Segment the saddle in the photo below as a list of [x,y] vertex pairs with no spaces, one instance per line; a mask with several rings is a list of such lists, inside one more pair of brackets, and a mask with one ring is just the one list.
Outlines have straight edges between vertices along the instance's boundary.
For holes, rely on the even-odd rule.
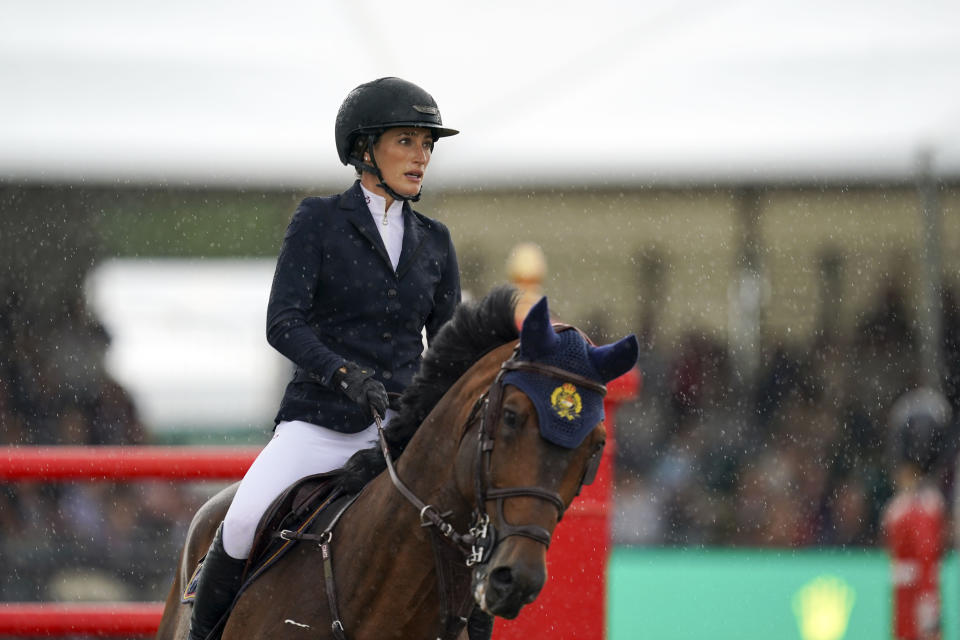
[[[352,498],[352,494],[342,491],[338,480],[343,471],[339,470],[307,476],[290,486],[276,498],[261,518],[254,539],[253,545],[243,572],[240,594],[257,578],[277,562],[293,545],[296,540],[283,536],[282,532],[289,531],[300,533],[315,530],[323,531],[331,519],[339,513],[339,506]],[[204,561],[202,557],[181,598],[181,603],[189,603],[194,599],[198,577]]]

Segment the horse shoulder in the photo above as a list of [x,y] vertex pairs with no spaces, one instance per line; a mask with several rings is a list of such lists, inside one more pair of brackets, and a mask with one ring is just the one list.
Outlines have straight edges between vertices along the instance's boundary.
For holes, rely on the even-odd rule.
[[286,638],[332,638],[330,631],[330,619],[324,593],[321,555],[316,543],[304,541],[299,543],[245,589],[234,608],[223,631],[222,640],[240,640]]

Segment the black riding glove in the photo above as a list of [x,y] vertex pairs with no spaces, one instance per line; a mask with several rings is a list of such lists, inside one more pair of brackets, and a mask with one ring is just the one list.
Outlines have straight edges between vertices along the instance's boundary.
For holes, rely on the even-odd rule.
[[354,362],[349,361],[335,371],[332,377],[332,386],[354,402],[364,407],[368,407],[382,417],[384,416],[388,405],[388,396],[384,386],[381,382],[373,378],[373,371],[362,367]]

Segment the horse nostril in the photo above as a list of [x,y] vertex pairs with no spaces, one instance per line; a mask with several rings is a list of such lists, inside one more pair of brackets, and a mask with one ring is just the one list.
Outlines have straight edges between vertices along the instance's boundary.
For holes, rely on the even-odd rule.
[[513,571],[508,567],[499,567],[491,572],[489,579],[496,587],[509,587],[513,582]]

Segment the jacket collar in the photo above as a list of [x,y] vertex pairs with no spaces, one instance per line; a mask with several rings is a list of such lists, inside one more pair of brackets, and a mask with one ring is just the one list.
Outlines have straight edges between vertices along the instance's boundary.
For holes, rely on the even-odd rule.
[[[392,271],[392,265],[379,231],[376,227],[362,191],[359,179],[352,186],[340,196],[340,206],[345,212],[349,220],[368,241]],[[403,203],[404,234],[396,274],[399,279],[408,271],[423,242],[428,224],[421,216],[412,210],[408,201]]]

